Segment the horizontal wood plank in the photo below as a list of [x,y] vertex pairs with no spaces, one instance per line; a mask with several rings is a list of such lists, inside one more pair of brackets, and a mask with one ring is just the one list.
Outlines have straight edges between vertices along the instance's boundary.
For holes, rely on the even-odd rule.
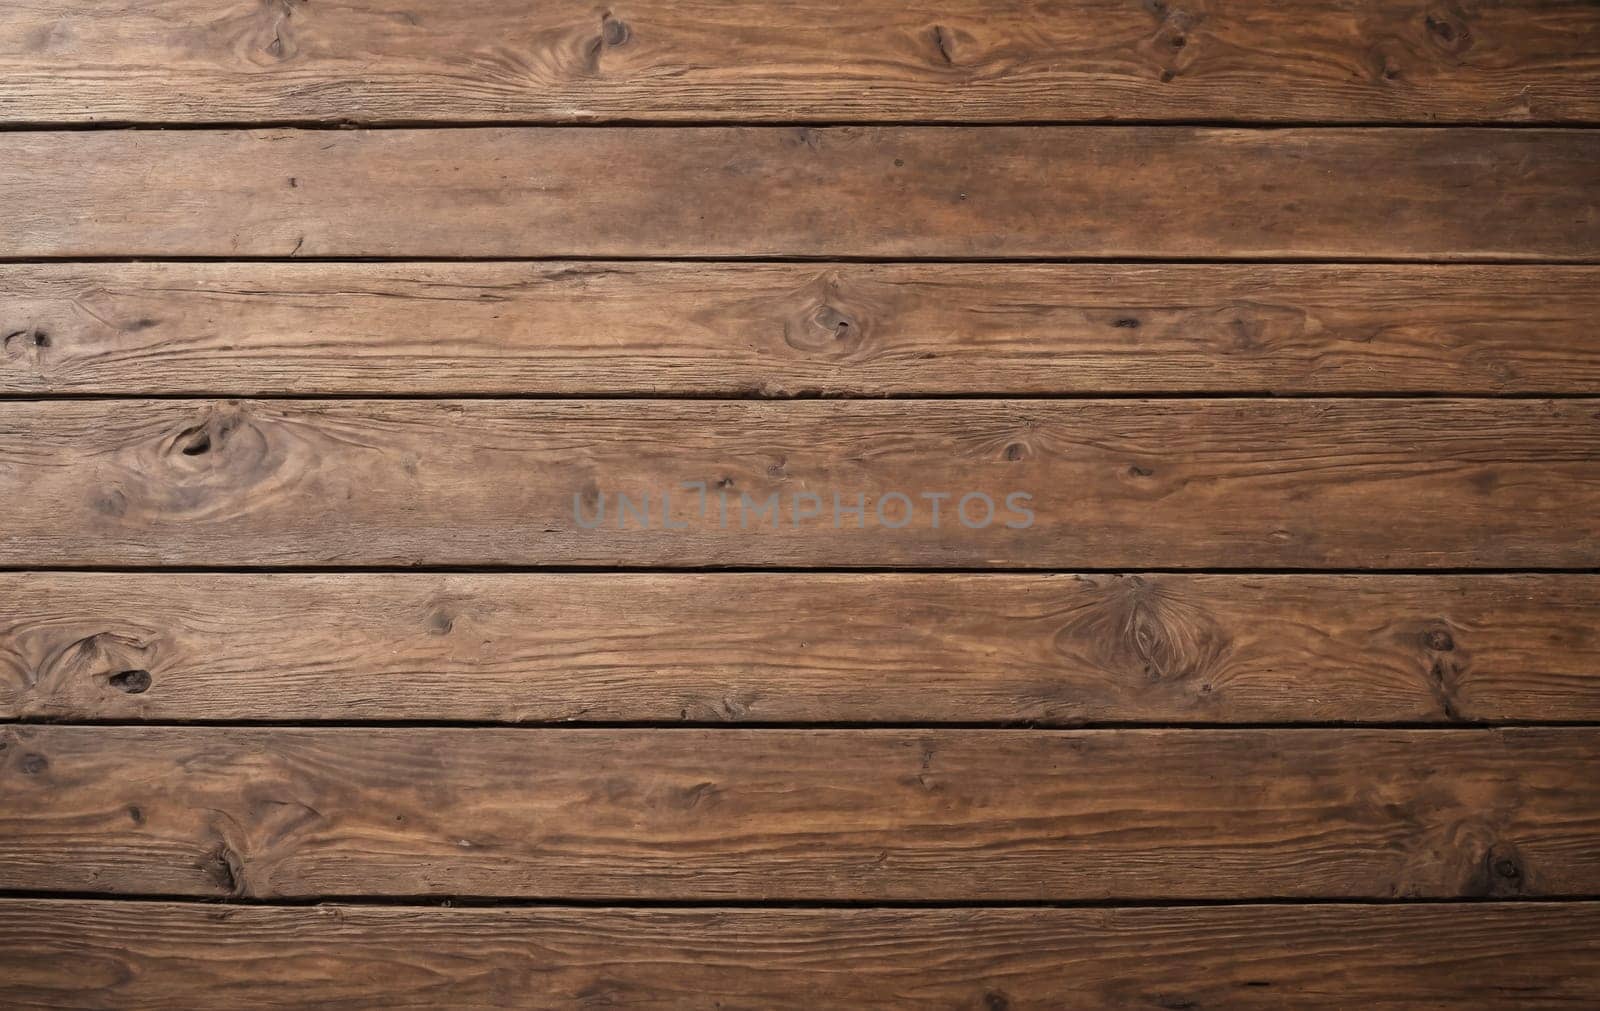
[[158,4],[34,0],[0,9],[0,119],[27,122],[318,120],[377,122],[432,120],[891,120],[1214,119],[1376,121],[1593,121],[1600,118],[1600,21],[1589,4],[1546,0],[1419,5],[1398,0],[1170,3],[1103,0],[940,0],[938,4],[872,0],[727,3],[710,0],[629,0],[607,6],[480,0],[443,9],[422,0],[350,0],[340,3],[166,0]]
[[[1160,127],[902,128],[523,129],[331,131],[91,131],[0,134],[0,203],[8,218],[7,257],[161,256],[601,256],[1126,257],[1152,259],[1189,257],[1600,260],[1600,132],[1567,130],[1252,130]],[[64,166],[116,165],[116,172],[63,171]]]
[[470,263],[115,263],[0,265],[0,394],[144,394],[714,394],[719,395],[1172,392],[1362,392],[1562,393],[1600,390],[1600,269],[1590,267],[1309,265],[741,264],[568,262],[548,264]]
[[1012,576],[820,574],[477,574],[467,575],[0,573],[0,719],[574,721],[883,722],[1180,722],[1600,721],[1600,576]]
[[461,1010],[616,1005],[639,1008],[725,1007],[1046,1008],[1262,1008],[1579,1007],[1600,1003],[1600,907],[1593,903],[1388,906],[1237,906],[1167,909],[639,909],[433,908],[330,905],[297,908],[160,903],[0,900],[0,998],[13,1007],[168,1011],[180,1007],[456,1008]]
[[118,727],[11,725],[1,729],[0,888],[198,896],[462,895],[576,899],[917,900],[921,901],[1580,896],[1599,893],[1600,731],[1592,729],[1438,730],[1107,730],[1103,731]]
[[16,567],[135,565],[534,565],[1128,568],[1277,568],[1594,567],[1600,564],[1600,401],[1298,400],[793,402],[597,401],[55,401],[0,404],[0,500],[12,503],[0,542],[0,564]]

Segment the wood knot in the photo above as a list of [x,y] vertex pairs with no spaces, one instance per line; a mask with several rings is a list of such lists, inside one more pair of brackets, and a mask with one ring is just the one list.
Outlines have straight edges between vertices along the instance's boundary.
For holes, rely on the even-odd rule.
[[1422,651],[1421,661],[1426,672],[1427,684],[1444,716],[1453,721],[1462,719],[1459,696],[1464,672],[1468,669],[1470,657],[1458,649],[1458,645],[1449,629],[1440,622],[1430,624],[1417,631],[1403,633],[1402,641],[1410,640],[1420,646]]
[[44,353],[52,347],[53,341],[50,334],[39,328],[33,327],[9,332],[0,340],[0,347],[7,358],[17,361],[27,362],[37,366],[41,364],[44,357]]
[[1273,346],[1300,342],[1313,327],[1305,311],[1296,307],[1249,301],[1237,301],[1211,310],[1200,317],[1199,323],[1218,347],[1228,353],[1255,354],[1270,350]]
[[1221,668],[1231,649],[1231,639],[1206,611],[1182,599],[1164,584],[1139,577],[1118,577],[1105,584],[1087,582],[1083,592],[1087,599],[1073,608],[1067,623],[1054,636],[1057,651],[1113,674],[1145,682],[1172,682],[1200,678],[1215,686],[1213,674]]
[[1029,455],[1028,447],[1024,443],[1018,442],[1012,442],[1005,446],[1003,453],[1004,459],[1011,462],[1018,462],[1026,459]]
[[128,694],[142,694],[150,688],[152,683],[152,677],[149,671],[142,669],[132,669],[118,672],[111,675],[108,679],[108,683],[113,687]]
[[30,657],[38,672],[34,689],[46,697],[53,695],[83,697],[85,686],[91,686],[96,694],[108,687],[131,695],[147,690],[152,680],[150,671],[155,665],[157,650],[153,633],[134,628],[127,629],[129,634],[106,631],[94,632],[65,642],[59,628],[42,629],[37,646],[29,648]]
[[813,322],[823,330],[832,332],[837,340],[847,339],[854,325],[850,319],[833,306],[825,305],[819,307],[813,315]]
[[243,893],[244,869],[242,862],[236,853],[224,843],[220,843],[206,854],[201,863],[201,870],[217,888],[231,895],[239,895]]
[[172,439],[170,445],[173,452],[189,458],[203,457],[224,448],[243,422],[242,415],[236,410],[221,410],[211,412],[200,422],[183,428]]
[[19,764],[22,772],[27,775],[38,775],[44,772],[48,767],[48,761],[43,755],[36,753],[29,753],[22,756]]
[[1434,11],[1424,15],[1424,25],[1429,39],[1440,49],[1452,56],[1459,56],[1472,47],[1474,40],[1471,32],[1462,20],[1450,14]]
[[864,314],[851,306],[842,281],[836,274],[830,272],[819,276],[795,294],[794,308],[786,315],[783,327],[784,342],[791,348],[810,354],[822,353],[833,356],[847,356],[859,350],[868,338],[868,327]]
[[604,45],[615,48],[624,45],[629,41],[631,34],[629,26],[624,22],[613,17],[609,11],[602,16],[601,29],[601,39]]
[[1466,886],[1465,890],[1468,895],[1476,897],[1505,897],[1523,894],[1526,889],[1526,869],[1524,863],[1515,847],[1506,843],[1495,843],[1488,847]]
[[[266,20],[246,49],[252,56],[252,62],[263,62],[254,53],[263,53],[271,62],[278,63],[290,60],[299,52],[290,26],[296,12],[296,0],[267,0],[263,5]],[[298,0],[302,5],[306,0]]]
[[159,440],[137,450],[142,458],[129,463],[130,476],[120,485],[126,511],[137,515],[160,514],[173,517],[212,511],[220,497],[236,502],[245,501],[244,493],[282,479],[282,471],[291,463],[304,464],[289,459],[289,454],[303,448],[303,441],[291,437],[273,438],[274,432],[286,430],[288,425],[269,427],[255,421],[255,406],[228,402],[202,408],[198,416]]
[[1174,10],[1164,5],[1158,9],[1147,8],[1159,21],[1156,33],[1145,45],[1145,51],[1161,70],[1160,77],[1163,82],[1168,82],[1191,66],[1196,58],[1191,33],[1204,17],[1181,10]]

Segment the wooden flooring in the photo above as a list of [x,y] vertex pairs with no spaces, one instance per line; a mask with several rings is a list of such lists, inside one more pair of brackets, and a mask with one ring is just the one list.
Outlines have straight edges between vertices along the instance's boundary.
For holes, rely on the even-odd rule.
[[476,0],[27,0],[0,9],[0,1008],[1084,1008],[1574,1008],[1600,1005],[1600,7],[1575,0],[916,0],[641,0],[604,5]]

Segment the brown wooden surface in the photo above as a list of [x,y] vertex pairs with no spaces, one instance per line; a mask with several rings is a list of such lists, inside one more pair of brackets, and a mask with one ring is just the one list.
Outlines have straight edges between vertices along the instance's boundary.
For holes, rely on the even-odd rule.
[[[0,10],[0,1008],[486,1007],[1417,1008],[1600,1007],[1600,229],[1600,5],[1586,0],[626,0],[603,4],[498,0],[26,0]],[[997,504],[993,520],[965,523],[967,492]]]
[[[179,565],[530,564],[1107,568],[1148,567],[1594,567],[1600,563],[1600,400],[1547,401],[1368,400],[772,402],[484,401],[115,401],[12,402],[0,405],[0,500],[13,503],[0,544],[0,565]],[[986,493],[996,507],[990,524],[974,530],[955,515],[957,498]],[[1004,502],[1014,492],[1031,494],[1032,520]],[[669,493],[678,530],[663,528],[662,496]],[[843,508],[865,500],[865,519],[834,511],[834,494]],[[926,494],[946,494],[937,530]],[[975,528],[987,517],[975,498],[965,514]],[[652,502],[648,529],[636,507]],[[637,509],[624,517],[621,494]]]
[[1487,1008],[1584,1007],[1600,1003],[1600,910],[1595,903],[1392,906],[1278,906],[1159,909],[508,909],[324,906],[293,908],[67,901],[3,901],[0,915],[0,992],[17,1008],[170,1009],[180,1007],[452,1008],[467,1009],[595,1007],[812,1009],[817,1007],[1158,1009],[1207,1008]]
[[1310,265],[569,263],[310,264],[114,263],[0,265],[0,393],[193,394],[225,393],[762,394],[1076,393],[1189,391],[1555,393],[1600,389],[1600,270],[1591,267]]
[[1179,721],[1184,722],[1600,720],[1600,576],[1090,576],[568,573],[433,575],[0,573],[0,718],[202,720],[668,721],[787,722]]
[[1071,900],[1581,896],[1599,893],[1600,732],[1593,729],[1431,730],[770,730],[135,727],[12,726],[1,729],[0,888],[198,896],[476,895],[582,899]]
[[[0,133],[0,205],[8,219],[6,257],[143,256],[506,256],[1191,257],[1600,260],[1600,133],[1574,130],[1373,129],[1257,130],[1168,127],[910,128],[786,128],[152,131]],[[116,166],[116,171],[63,171],[63,166]]]
[[1590,4],[1552,0],[1418,4],[1394,0],[1157,2],[981,0],[830,0],[753,4],[690,0],[627,0],[609,5],[478,0],[442,7],[419,0],[324,2],[33,0],[0,8],[0,118],[22,122],[316,120],[377,122],[427,120],[890,120],[1214,119],[1371,121],[1600,120],[1600,21]]

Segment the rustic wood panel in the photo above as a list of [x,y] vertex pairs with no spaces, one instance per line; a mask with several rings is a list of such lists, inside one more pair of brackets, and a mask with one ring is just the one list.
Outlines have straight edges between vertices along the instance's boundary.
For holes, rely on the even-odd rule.
[[1592,729],[1442,730],[1171,730],[1019,731],[84,727],[12,725],[1,729],[0,888],[255,897],[448,894],[591,899],[1039,900],[1263,897],[1580,896],[1599,892],[1600,732]]
[[210,720],[801,721],[1181,721],[1186,722],[1600,720],[1600,576],[1011,576],[815,574],[479,574],[465,575],[44,573],[0,575],[0,718]]
[[1595,903],[1392,906],[1246,906],[1170,909],[620,909],[432,908],[331,905],[297,908],[159,903],[0,900],[0,996],[9,1006],[168,1010],[177,1007],[282,1008],[559,1008],[607,1005],[648,1008],[716,1007],[1073,1008],[1369,1008],[1590,1006],[1600,1002],[1600,910]]
[[[1232,257],[1494,258],[1600,260],[1600,132],[1561,130],[1258,130],[1152,127],[521,129],[332,131],[106,131],[0,134],[0,206],[7,210],[7,257],[134,256],[533,256]],[[63,171],[63,166],[116,165],[116,172]]]
[[696,0],[632,0],[607,6],[479,0],[443,8],[421,0],[340,3],[167,0],[157,4],[34,0],[0,9],[0,117],[11,121],[424,120],[791,120],[1287,119],[1352,121],[1593,120],[1600,118],[1600,21],[1589,4],[1548,0],[1416,4],[1396,0],[1274,3],[973,0],[907,3],[890,0],[824,0],[744,4]]
[[1600,271],[1591,267],[1258,265],[791,264],[569,263],[45,264],[0,266],[0,393],[194,394],[319,393],[797,394],[1060,393],[1195,391],[1528,393],[1600,390]]
[[0,499],[12,503],[0,543],[0,564],[19,567],[113,565],[529,564],[1111,568],[1166,567],[1594,567],[1600,563],[1600,401],[1371,400],[770,402],[492,401],[55,401],[0,404]]

